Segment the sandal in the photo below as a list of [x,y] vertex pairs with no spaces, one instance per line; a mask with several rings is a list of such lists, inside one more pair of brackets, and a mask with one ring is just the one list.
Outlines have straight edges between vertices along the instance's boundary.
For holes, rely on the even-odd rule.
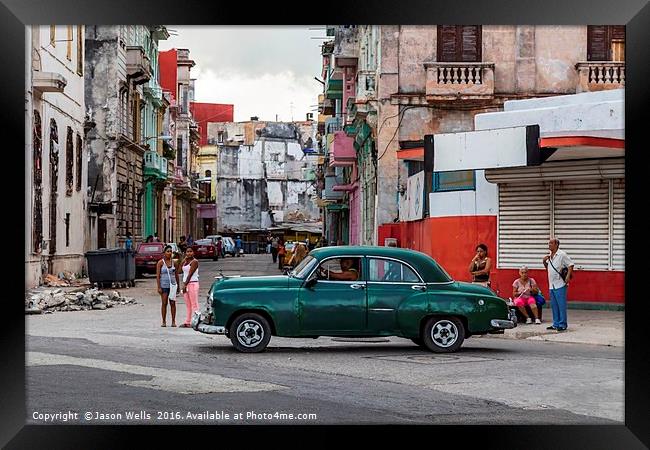
[[184,328],[188,328],[191,326],[188,324],[182,323],[184,324],[182,324],[178,327]]
[[178,326],[174,323],[172,323],[171,327],[176,327]]
[[164,323],[160,325],[162,326],[160,327],[166,327],[166,324]]

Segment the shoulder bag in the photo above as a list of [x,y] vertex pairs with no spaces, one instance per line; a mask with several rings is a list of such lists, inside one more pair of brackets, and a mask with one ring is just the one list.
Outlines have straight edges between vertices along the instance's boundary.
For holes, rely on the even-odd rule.
[[549,263],[552,267],[558,274],[562,279],[562,280],[566,282],[566,278],[568,274],[568,268],[566,267],[561,269],[561,271],[558,271],[552,263],[552,258],[549,258]]
[[177,284],[173,284],[171,279],[170,272],[169,268],[163,260],[163,263],[165,266],[169,280],[170,286],[170,291],[168,296],[168,300],[172,300],[173,301],[176,299],[178,286]]

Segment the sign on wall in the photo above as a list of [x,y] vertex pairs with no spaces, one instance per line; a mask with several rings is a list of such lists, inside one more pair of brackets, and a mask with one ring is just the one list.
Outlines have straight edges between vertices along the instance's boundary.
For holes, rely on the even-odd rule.
[[424,204],[424,179],[425,171],[420,171],[420,172],[409,177],[407,182],[406,203],[404,210],[406,212],[406,216],[405,220],[408,221],[418,220],[423,218]]

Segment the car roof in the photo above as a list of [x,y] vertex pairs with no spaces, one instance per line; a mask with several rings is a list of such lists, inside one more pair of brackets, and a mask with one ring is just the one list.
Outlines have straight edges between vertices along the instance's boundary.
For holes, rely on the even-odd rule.
[[330,246],[328,247],[323,247],[312,250],[309,254],[320,260],[330,257],[339,256],[373,256],[394,258],[402,260],[412,265],[420,274],[423,278],[425,282],[446,282],[452,280],[450,276],[444,271],[432,257],[426,254],[415,250],[393,247],[369,246]]

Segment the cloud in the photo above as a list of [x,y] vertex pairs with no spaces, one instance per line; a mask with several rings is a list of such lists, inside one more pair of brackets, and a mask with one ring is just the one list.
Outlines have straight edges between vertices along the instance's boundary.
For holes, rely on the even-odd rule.
[[211,70],[202,70],[197,76],[195,84],[195,97],[197,101],[219,103],[234,104],[234,121],[244,121],[255,115],[261,120],[276,120],[276,113],[280,121],[299,120],[305,120],[307,112],[313,112],[317,115],[314,110],[318,95],[322,90],[321,85],[311,78],[305,77],[298,77],[293,73],[288,71],[272,74],[267,73],[256,76],[240,76],[234,77],[222,72],[216,73]]
[[179,26],[167,25],[168,29],[176,35],[160,43],[160,49],[185,48],[190,49],[190,57],[196,64],[192,69],[191,76],[195,79],[195,100],[203,102],[233,103],[236,121],[249,120],[251,116],[257,116],[262,120],[275,120],[275,114],[281,120],[291,120],[291,102],[293,102],[293,116],[295,120],[304,120],[306,112],[312,112],[318,96],[322,91],[322,85],[314,80],[314,76],[320,77],[321,69],[320,39],[310,39],[324,35],[324,29],[311,30],[305,26]]

